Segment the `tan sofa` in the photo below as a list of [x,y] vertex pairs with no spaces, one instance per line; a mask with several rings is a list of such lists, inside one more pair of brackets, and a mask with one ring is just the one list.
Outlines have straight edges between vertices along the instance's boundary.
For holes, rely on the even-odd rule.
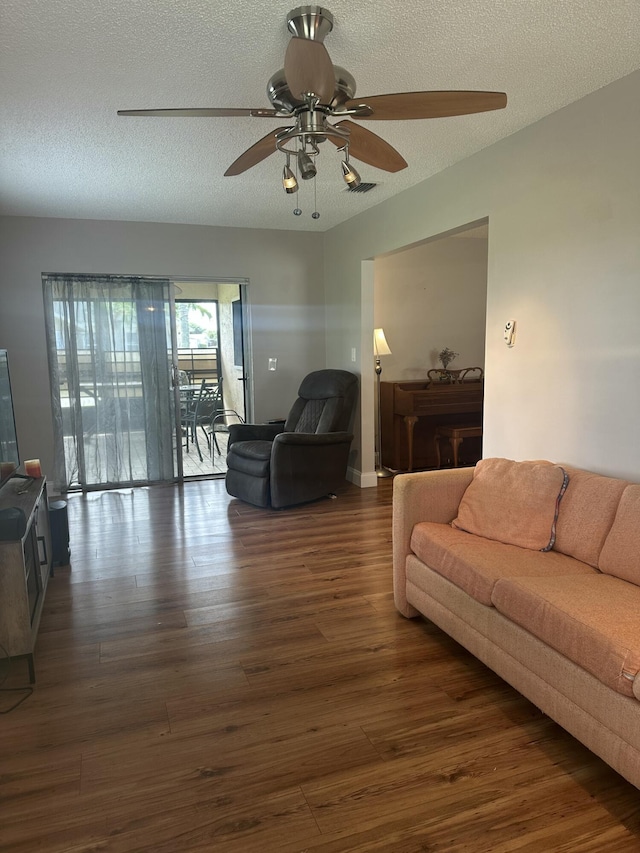
[[[640,486],[564,466],[569,479],[558,503],[550,509],[553,530],[547,551],[496,540],[509,539],[509,530],[520,524],[520,532],[535,528],[540,519],[540,506],[529,511],[527,489],[513,502],[508,490],[500,496],[491,523],[502,517],[507,535],[493,531],[495,539],[467,531],[476,522],[468,500],[483,465],[507,460],[483,460],[478,467],[398,475],[394,481],[393,511],[394,594],[398,610],[409,619],[424,614],[637,787],[640,787]],[[548,465],[565,473],[551,463],[509,463],[516,475],[521,465]],[[459,529],[453,521],[465,517],[468,529]]]

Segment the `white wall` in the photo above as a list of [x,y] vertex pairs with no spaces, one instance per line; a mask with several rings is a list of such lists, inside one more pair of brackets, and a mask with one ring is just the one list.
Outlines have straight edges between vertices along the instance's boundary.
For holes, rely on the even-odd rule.
[[[640,410],[640,162],[640,71],[635,73],[575,103],[336,228],[325,235],[325,275],[328,319],[327,350],[332,367],[350,367],[350,347],[359,340],[358,362],[365,386],[372,375],[372,349],[359,331],[362,319],[372,315],[371,285],[362,282],[362,261],[488,217],[489,227],[484,455],[517,458],[549,458],[640,481],[640,444],[637,427]],[[373,409],[363,405],[358,464],[367,477],[373,466],[370,419]],[[517,346],[508,350],[501,337],[506,319],[518,319]]]
[[[308,372],[325,366],[325,322],[321,234],[297,232],[294,240],[285,239],[283,232],[164,224],[5,217],[0,220],[0,346],[9,350],[21,458],[40,457],[46,474],[52,474],[52,430],[41,277],[42,272],[58,272],[161,275],[170,277],[247,279],[253,343],[255,410],[256,421],[287,415],[302,377]],[[278,372],[267,371],[267,358],[278,357]]]
[[428,368],[440,367],[437,354],[446,347],[460,354],[451,364],[452,368],[484,366],[487,278],[487,237],[471,237],[462,234],[422,244],[375,260],[374,272],[374,325],[383,328],[392,354],[381,359],[384,380],[391,381],[425,379]]

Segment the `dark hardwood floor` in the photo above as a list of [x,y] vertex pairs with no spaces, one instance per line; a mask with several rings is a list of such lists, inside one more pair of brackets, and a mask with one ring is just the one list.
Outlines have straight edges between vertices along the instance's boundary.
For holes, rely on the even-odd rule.
[[[433,625],[400,617],[393,607],[391,568],[391,481],[366,491],[349,486],[339,497],[283,512],[257,510],[227,497],[223,481],[199,481],[184,485],[78,495],[68,498],[73,566],[57,570],[50,582],[36,652],[37,686],[22,705],[0,718],[0,850],[15,853],[170,853],[247,852],[473,853],[599,853],[640,851],[640,793]],[[5,688],[26,683],[26,663],[15,662]],[[0,693],[4,709],[17,694]]]

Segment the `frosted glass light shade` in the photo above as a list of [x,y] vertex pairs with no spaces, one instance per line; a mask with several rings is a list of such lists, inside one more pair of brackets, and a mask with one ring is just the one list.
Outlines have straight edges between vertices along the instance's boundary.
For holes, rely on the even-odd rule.
[[374,352],[376,356],[388,355],[392,354],[387,342],[382,328],[374,329]]

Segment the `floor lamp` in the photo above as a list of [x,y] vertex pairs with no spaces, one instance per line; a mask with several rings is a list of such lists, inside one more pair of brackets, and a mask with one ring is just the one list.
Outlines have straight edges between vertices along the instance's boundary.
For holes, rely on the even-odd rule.
[[374,330],[374,345],[375,367],[377,390],[377,424],[375,448],[376,462],[376,474],[378,478],[385,478],[393,476],[393,473],[382,464],[382,450],[381,445],[382,431],[381,427],[382,423],[381,410],[381,390],[380,386],[382,369],[381,364],[380,357],[392,354],[387,342],[382,328],[378,328]]

